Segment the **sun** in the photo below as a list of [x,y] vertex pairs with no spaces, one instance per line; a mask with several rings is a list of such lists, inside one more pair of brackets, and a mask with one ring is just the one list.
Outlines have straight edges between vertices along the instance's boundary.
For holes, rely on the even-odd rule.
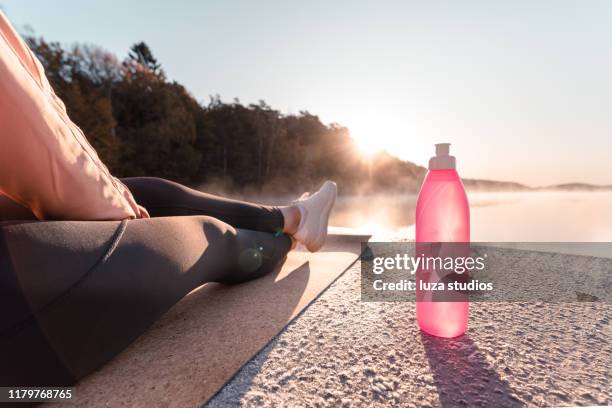
[[354,140],[358,150],[361,155],[365,158],[370,158],[384,149],[376,140],[376,139],[372,137],[362,136],[353,136],[353,140]]
[[360,155],[365,159],[371,159],[381,152],[385,152],[402,160],[407,160],[419,164],[427,163],[430,156],[433,144],[436,139],[432,133],[432,129],[426,126],[415,117],[408,120],[400,120],[396,117],[391,117],[387,115],[378,115],[371,114],[354,115],[346,124],[348,128]]
[[360,154],[365,158],[372,158],[373,156],[387,148],[387,137],[388,135],[386,130],[381,128],[379,125],[366,123],[357,123],[349,127],[351,136],[355,143]]

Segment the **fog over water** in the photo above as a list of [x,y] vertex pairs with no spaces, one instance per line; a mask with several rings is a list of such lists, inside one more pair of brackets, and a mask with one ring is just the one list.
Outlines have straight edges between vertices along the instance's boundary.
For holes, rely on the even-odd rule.
[[[471,221],[471,242],[612,242],[612,191],[594,192],[558,191],[550,192],[540,191],[538,192],[474,192],[468,193]],[[330,225],[357,232],[372,235],[372,239],[380,241],[413,240],[417,194],[379,194],[381,195],[339,196],[331,216]],[[288,205],[294,197],[257,197],[249,195],[229,194],[235,197],[273,205]]]
[[[471,212],[471,241],[528,242],[538,241],[549,242],[612,242],[612,192],[509,192],[505,193],[468,193]],[[373,234],[376,239],[414,239],[414,226],[416,195],[381,195],[362,197],[343,197],[339,198],[331,220],[332,225],[352,228]]]

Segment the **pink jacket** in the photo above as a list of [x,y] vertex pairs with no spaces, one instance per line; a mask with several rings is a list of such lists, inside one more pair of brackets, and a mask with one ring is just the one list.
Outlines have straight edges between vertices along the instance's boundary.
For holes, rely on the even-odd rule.
[[40,219],[105,220],[146,217],[146,211],[137,205],[129,190],[116,178],[112,176],[82,132],[69,118],[63,103],[55,94],[46,77],[42,65],[0,10],[0,192],[29,209]]

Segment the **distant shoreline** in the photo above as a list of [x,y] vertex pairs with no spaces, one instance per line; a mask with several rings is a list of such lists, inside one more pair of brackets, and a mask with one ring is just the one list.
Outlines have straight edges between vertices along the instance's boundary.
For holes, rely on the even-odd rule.
[[567,183],[535,187],[530,187],[520,183],[489,180],[473,179],[463,179],[464,187],[469,191],[498,192],[513,192],[511,191],[524,192],[528,191],[530,192],[563,191],[612,191],[612,185],[597,185],[586,183]]
[[[568,183],[545,186],[533,187],[527,186],[521,183],[478,179],[461,179],[467,192],[499,193],[520,192],[612,192],[612,185],[595,185],[587,183]],[[272,197],[278,198],[296,195],[301,193],[295,191],[284,183],[280,186],[273,183],[265,184],[260,187],[253,186],[239,187],[230,183],[214,182],[201,184],[193,187],[200,191],[231,196],[235,198],[248,199]],[[422,178],[417,179],[401,177],[394,186],[355,188],[355,186],[345,186],[339,182],[339,196],[368,196],[418,194],[419,188],[422,183]],[[316,189],[316,184],[311,187]],[[309,190],[308,186],[303,188]]]

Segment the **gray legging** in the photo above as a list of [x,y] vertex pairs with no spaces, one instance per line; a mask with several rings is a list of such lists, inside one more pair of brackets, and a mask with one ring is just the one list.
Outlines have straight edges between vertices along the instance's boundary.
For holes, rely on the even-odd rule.
[[138,202],[149,210],[152,219],[95,222],[71,221],[0,221],[0,386],[55,386],[71,384],[106,362],[132,342],[174,304],[192,290],[206,282],[239,283],[262,276],[277,268],[290,249],[291,239],[282,232],[283,218],[278,208],[231,200],[199,192],[169,181],[155,178],[131,178],[123,180]]

